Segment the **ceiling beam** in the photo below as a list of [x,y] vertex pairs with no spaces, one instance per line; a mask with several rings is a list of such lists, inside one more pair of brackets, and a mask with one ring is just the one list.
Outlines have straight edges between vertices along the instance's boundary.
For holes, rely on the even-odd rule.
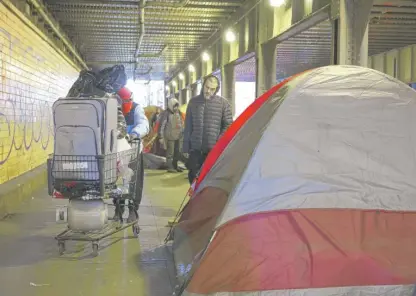
[[382,12],[380,13],[390,12],[407,14],[413,13],[412,14],[416,13],[416,6],[406,7],[388,6],[378,6],[374,5],[372,9],[372,12]]
[[[77,3],[73,2],[66,2],[58,5],[48,5],[49,9],[53,11],[72,11],[87,10],[106,11],[110,13],[128,13],[132,11],[132,6],[103,6],[91,4],[86,3],[82,2]],[[156,8],[146,8],[146,13],[161,14],[183,14],[192,13],[208,15],[228,14],[233,13],[235,9],[219,8],[208,8],[204,7],[198,8],[199,7],[192,8],[192,7],[181,10],[174,9]],[[138,5],[133,5],[133,10],[138,10]]]
[[385,0],[374,0],[373,3],[375,5],[379,6],[379,5],[387,7],[395,6],[399,7],[406,6],[410,6],[416,7],[416,5],[415,1],[409,0],[408,1],[404,0],[389,0],[391,1]]
[[[238,1],[230,2],[232,1],[211,2],[203,1],[202,3],[198,2],[191,2],[188,0],[182,0],[178,2],[169,2],[147,1],[145,8],[164,8],[162,9],[171,8],[196,8],[200,9],[219,8],[226,8],[224,9],[233,8],[238,8],[242,3]],[[74,1],[68,2],[60,0],[49,0],[50,5],[71,6],[78,5],[95,6],[100,5],[119,6],[123,6],[130,7],[135,6],[137,7],[139,3],[138,1],[121,0],[116,1],[108,0],[96,0]],[[212,4],[214,3],[220,4],[221,5]]]

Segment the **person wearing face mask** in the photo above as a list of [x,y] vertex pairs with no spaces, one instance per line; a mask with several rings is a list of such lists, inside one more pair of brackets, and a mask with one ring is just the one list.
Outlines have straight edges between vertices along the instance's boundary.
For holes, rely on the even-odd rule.
[[137,103],[133,101],[133,94],[127,87],[123,87],[117,93],[120,98],[121,102],[121,106],[122,112],[125,117],[126,122],[127,126],[127,132],[131,138],[143,138],[148,134],[150,129],[148,120],[145,114],[143,107]]
[[189,101],[186,113],[183,146],[183,153],[188,155],[188,177],[190,185],[196,177],[209,152],[214,146],[220,137],[233,122],[232,112],[229,102],[225,99],[217,95],[220,85],[220,80],[215,76],[211,75],[205,78],[200,94]]
[[182,149],[183,125],[182,115],[179,109],[179,103],[177,99],[173,98],[168,101],[168,106],[167,110],[162,113],[160,117],[160,122],[158,134],[159,134],[160,143],[166,150],[166,159],[168,170],[168,172],[172,173],[177,172],[183,172],[178,166],[178,162],[180,158],[180,154]]
[[[137,103],[133,101],[133,93],[128,88],[124,87],[117,92],[119,99],[119,106],[121,113],[119,109],[119,126],[120,134],[123,134],[123,124],[127,134],[130,139],[140,139],[146,136],[149,132],[149,122],[145,114],[143,107]],[[137,161],[141,162],[140,171],[136,171],[131,180],[135,180],[136,186],[136,191],[134,194],[133,206],[129,206],[129,215],[127,221],[129,223],[134,221],[138,215],[138,210],[142,196],[143,175],[144,176],[143,166],[142,143],[140,143],[139,152]],[[114,216],[114,220],[118,220],[120,214],[116,211]],[[121,201],[121,215],[124,211],[124,201]],[[125,125],[120,117],[124,115],[125,121]],[[133,184],[129,187],[133,188]],[[114,204],[117,200],[113,200]],[[137,164],[133,163],[134,167]],[[136,174],[141,174],[137,176]]]

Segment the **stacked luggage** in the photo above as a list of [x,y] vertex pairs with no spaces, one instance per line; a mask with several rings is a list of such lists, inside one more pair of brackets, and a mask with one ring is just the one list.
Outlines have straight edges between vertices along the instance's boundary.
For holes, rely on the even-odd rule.
[[116,93],[126,84],[126,76],[123,65],[117,65],[96,73],[89,71],[82,71],[68,93],[67,97],[58,99],[53,105],[53,116],[55,131],[54,151],[53,158],[49,163],[50,169],[51,184],[49,192],[52,196],[53,190],[59,191],[63,196],[69,198],[84,195],[86,191],[96,191],[98,196],[103,196],[106,187],[117,182],[117,140],[126,136],[126,122],[119,106]]

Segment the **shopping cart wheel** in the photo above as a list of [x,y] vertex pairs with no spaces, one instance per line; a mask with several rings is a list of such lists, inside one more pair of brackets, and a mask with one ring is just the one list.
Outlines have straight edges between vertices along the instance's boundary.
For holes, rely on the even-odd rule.
[[58,241],[58,243],[59,255],[63,255],[65,251],[65,242],[62,241]]
[[138,236],[140,232],[140,228],[138,224],[134,224],[133,226],[132,224],[132,229],[134,237],[138,237]]
[[96,256],[98,256],[98,251],[99,247],[98,243],[94,242],[96,243],[92,243],[93,254],[94,258]]

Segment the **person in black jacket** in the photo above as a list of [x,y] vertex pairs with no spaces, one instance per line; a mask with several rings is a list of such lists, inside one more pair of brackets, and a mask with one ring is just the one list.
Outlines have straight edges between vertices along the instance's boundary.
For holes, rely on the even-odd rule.
[[188,178],[191,185],[196,177],[209,152],[217,142],[220,137],[233,122],[231,107],[227,100],[217,95],[220,85],[220,80],[215,76],[211,75],[205,78],[200,95],[192,98],[188,104],[186,114],[183,147],[183,153],[189,154],[188,167]]

